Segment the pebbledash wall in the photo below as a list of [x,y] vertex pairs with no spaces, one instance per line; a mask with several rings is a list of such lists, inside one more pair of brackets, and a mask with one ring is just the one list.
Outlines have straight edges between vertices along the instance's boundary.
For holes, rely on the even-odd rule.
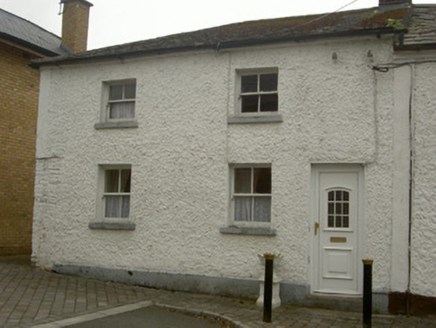
[[414,123],[412,127],[414,160],[413,171],[413,189],[411,243],[411,293],[427,297],[427,305],[435,309],[434,305],[428,297],[435,297],[436,293],[435,289],[436,279],[433,273],[436,269],[436,241],[435,237],[436,229],[436,209],[435,205],[436,193],[436,178],[435,174],[436,152],[436,140],[435,136],[436,126],[436,94],[431,91],[431,81],[436,73],[436,67],[434,63],[435,54],[434,50],[431,55],[423,56],[418,59],[419,64],[411,65],[407,69],[411,72],[413,84],[412,113]]
[[[34,219],[33,258],[39,266],[56,270],[165,288],[257,297],[263,270],[258,254],[273,253],[281,255],[274,269],[281,281],[282,302],[308,304],[312,277],[311,167],[317,163],[362,165],[364,173],[364,214],[361,257],[374,259],[374,275],[375,307],[382,312],[387,312],[389,292],[403,293],[408,289],[409,167],[409,95],[413,76],[417,119],[416,126],[417,160],[424,168],[415,171],[415,197],[423,193],[423,199],[414,202],[413,211],[414,218],[411,291],[427,296],[436,296],[435,262],[428,251],[434,248],[434,217],[431,197],[435,189],[431,170],[434,153],[428,154],[427,142],[435,146],[430,119],[436,100],[422,97],[431,85],[428,81],[434,73],[422,66],[414,70],[404,67],[384,73],[373,71],[370,66],[393,61],[392,38],[355,38],[224,51],[208,51],[83,64],[42,67],[38,130]],[[229,224],[229,164],[272,164],[272,209],[271,228],[276,230],[275,236],[258,236],[221,233]],[[228,124],[236,109],[236,70],[265,67],[278,69],[279,111],[283,122],[251,124]],[[105,164],[130,164],[132,169],[131,209],[129,221],[137,226],[131,231],[89,229],[89,223],[98,221],[98,166]],[[102,81],[133,79],[137,83],[136,110],[137,128],[95,130],[94,125],[100,121]]]

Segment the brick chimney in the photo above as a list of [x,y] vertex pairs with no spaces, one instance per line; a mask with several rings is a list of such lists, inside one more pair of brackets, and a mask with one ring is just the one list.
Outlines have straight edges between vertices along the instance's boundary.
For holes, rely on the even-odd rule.
[[383,6],[396,5],[406,5],[404,4],[410,5],[412,4],[412,0],[379,0],[379,7]]
[[85,51],[87,50],[88,29],[89,19],[89,11],[91,6],[93,6],[90,2],[83,0],[61,0],[61,4],[63,5],[62,34],[62,45],[75,53]]

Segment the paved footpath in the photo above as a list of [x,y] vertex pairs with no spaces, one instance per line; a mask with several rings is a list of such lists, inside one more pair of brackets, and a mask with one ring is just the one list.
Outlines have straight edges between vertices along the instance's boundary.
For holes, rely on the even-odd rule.
[[[81,320],[106,316],[151,306],[158,306],[212,316],[219,316],[231,323],[222,327],[257,327],[273,328],[296,327],[362,327],[361,314],[291,306],[283,306],[273,311],[273,323],[262,323],[262,309],[257,307],[254,301],[216,296],[166,291],[77,277],[61,275],[32,267],[28,258],[16,257],[0,257],[0,327],[57,327],[75,324]],[[372,318],[373,327],[436,327],[436,317],[376,316]]]

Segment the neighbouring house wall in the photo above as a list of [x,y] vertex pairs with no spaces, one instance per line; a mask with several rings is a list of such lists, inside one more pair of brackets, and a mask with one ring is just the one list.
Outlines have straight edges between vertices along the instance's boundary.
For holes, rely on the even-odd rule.
[[435,205],[436,195],[436,109],[436,97],[433,80],[436,75],[436,67],[433,62],[414,65],[413,100],[412,104],[413,112],[413,146],[414,154],[413,177],[413,198],[412,209],[413,217],[412,221],[411,260],[411,293],[426,296],[436,296],[436,290],[436,250],[436,209]]
[[1,146],[0,159],[0,255],[23,254],[31,254],[31,247],[35,161],[35,147],[39,84],[39,71],[29,67],[30,61],[37,57],[10,45],[0,42],[0,76],[2,88],[0,95],[0,142]]
[[[394,197],[394,176],[402,175],[394,165],[393,72],[378,74],[369,68],[370,64],[390,62],[392,54],[392,39],[375,38],[305,43],[260,49],[190,53],[84,65],[43,68],[38,132],[37,165],[33,255],[39,265],[49,269],[55,262],[220,277],[259,278],[263,272],[257,254],[272,252],[282,255],[276,266],[276,274],[288,282],[309,286],[312,278],[310,261],[312,240],[310,212],[311,163],[356,163],[364,166],[364,226],[361,256],[374,259],[374,289],[383,292],[391,291],[392,225],[393,212],[398,206]],[[277,230],[277,236],[225,235],[219,228],[228,226],[229,208],[229,163],[270,163],[272,167],[272,212],[271,227]],[[279,109],[283,123],[227,124],[227,118],[235,113],[235,69],[278,67],[279,83]],[[98,166],[102,164],[132,164],[132,182],[130,220],[137,225],[134,231],[89,230],[88,223],[96,220],[98,202],[97,181]],[[102,81],[132,79],[137,80],[136,115],[139,128],[96,130],[93,125],[100,120]],[[404,213],[400,220],[407,220],[408,214]],[[406,286],[408,282],[400,281],[399,286]]]

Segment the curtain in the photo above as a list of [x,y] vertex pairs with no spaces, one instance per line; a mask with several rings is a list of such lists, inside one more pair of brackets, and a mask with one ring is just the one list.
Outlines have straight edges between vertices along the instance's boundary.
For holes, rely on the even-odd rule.
[[119,196],[105,196],[105,217],[114,218],[120,217],[120,215]]
[[105,196],[105,217],[112,218],[128,218],[129,216],[130,200],[130,196]]
[[254,216],[253,220],[255,221],[266,222],[270,222],[271,216],[271,198],[269,197],[256,197],[254,200]]
[[251,221],[251,197],[235,197],[234,199],[235,201],[234,211],[235,210],[234,216],[234,220],[237,221]]
[[[235,221],[251,221],[266,222],[270,222],[271,218],[271,197],[235,197],[234,213],[234,217]],[[253,213],[252,215],[252,203],[254,200]]]
[[135,102],[121,102],[119,103],[114,103],[110,104],[110,119],[133,119],[134,117]]
[[121,215],[122,218],[128,218],[129,216],[130,200],[130,196],[122,196]]

